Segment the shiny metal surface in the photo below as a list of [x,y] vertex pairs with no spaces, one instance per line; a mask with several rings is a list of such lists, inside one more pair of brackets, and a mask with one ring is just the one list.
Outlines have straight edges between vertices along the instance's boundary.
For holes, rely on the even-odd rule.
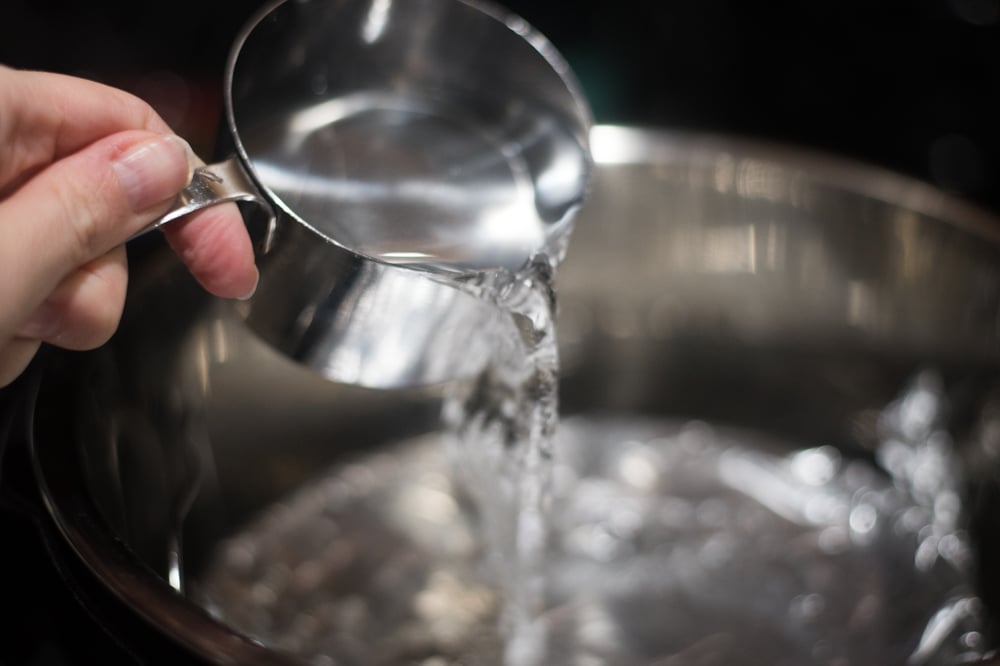
[[450,274],[499,268],[518,270],[536,252],[554,253],[584,195],[589,169],[588,140],[589,112],[566,63],[547,40],[521,19],[487,2],[455,0],[313,0],[272,4],[259,15],[234,47],[227,73],[228,115],[238,150],[261,185],[286,213],[337,245],[364,257]]
[[228,202],[246,201],[255,203],[262,207],[269,215],[268,228],[273,226],[274,220],[269,203],[258,191],[237,159],[232,158],[223,162],[196,167],[193,172],[191,181],[178,196],[171,210],[154,222],[150,229],[158,228],[183,216],[206,207]]
[[[1000,586],[990,567],[998,553],[998,364],[997,325],[1000,308],[1000,221],[924,186],[878,170],[781,148],[730,139],[598,126],[590,136],[597,164],[591,196],[581,214],[559,279],[563,412],[578,419],[607,414],[629,419],[696,419],[768,434],[759,455],[796,454],[800,445],[829,447],[849,470],[851,461],[871,462],[887,431],[883,416],[923,371],[933,371],[943,410],[936,425],[949,446],[933,450],[960,471],[963,514],[980,567],[976,592],[994,610]],[[133,280],[121,332],[110,345],[93,353],[57,356],[41,386],[34,444],[38,470],[53,513],[71,544],[103,582],[172,637],[220,663],[237,659],[241,645],[253,644],[264,663],[289,656],[257,645],[196,608],[169,587],[171,534],[178,530],[174,507],[189,492],[190,464],[200,459],[200,490],[181,528],[187,575],[197,581],[224,538],[269,511],[291,529],[304,514],[280,514],[297,492],[327,474],[342,473],[371,488],[384,480],[377,469],[404,475],[420,466],[384,447],[438,428],[435,390],[379,391],[333,383],[290,361],[250,334],[233,306],[204,296],[164,246],[133,247]],[[391,573],[378,568],[391,554],[419,554],[432,528],[397,527],[361,510],[353,515],[357,541],[310,529],[303,540],[275,541],[302,564],[356,562],[347,579],[324,579],[315,565],[298,570],[306,594],[313,576],[334,587]],[[871,584],[896,591],[879,617],[897,627],[913,619],[940,590],[894,585],[913,578],[878,546],[862,560]],[[480,597],[449,596],[456,587],[416,575],[404,579],[448,623],[448,611],[468,602],[488,615]],[[673,663],[712,663],[721,643],[708,640],[680,654]],[[711,585],[691,588],[733,608],[760,608],[733,587],[728,598]],[[831,572],[821,561],[775,571],[774,581],[801,581],[805,571]],[[760,633],[734,646],[743,655],[767,654]],[[408,516],[420,508],[411,501],[380,506],[384,516]],[[632,607],[636,638],[656,627],[641,622],[657,613]],[[748,571],[739,580],[767,581],[768,572]],[[642,458],[621,469],[643,477]],[[570,629],[594,615],[567,614]],[[260,588],[264,602],[279,588]],[[321,492],[311,506],[322,510]]]
[[[681,663],[831,664],[959,664],[983,655],[981,603],[967,585],[969,548],[947,500],[954,467],[919,439],[902,446],[882,445],[914,469],[936,470],[936,492],[917,496],[904,471],[894,468],[891,479],[859,460],[844,459],[834,447],[775,441],[752,431],[649,418],[588,415],[563,419],[555,456],[557,481],[549,511],[553,520],[545,571],[547,603],[540,620],[547,643],[545,665],[575,664],[597,654],[606,665],[642,666],[669,658]],[[461,478],[453,471],[441,441],[430,436],[337,467],[265,511],[222,543],[197,582],[194,598],[241,632],[320,664],[327,658],[342,666],[406,662],[408,655],[426,653],[447,664],[486,665],[505,663],[497,627],[504,603],[502,589],[483,572],[480,511],[469,511]],[[900,401],[935,397],[919,382]]]
[[[482,272],[519,270],[538,254],[557,264],[575,212],[584,198],[590,170],[588,143],[590,114],[568,67],[552,45],[523,20],[487,2],[467,0],[281,0],[264,7],[238,37],[227,64],[225,94],[227,128],[238,159],[278,214],[277,226],[261,242],[258,293],[241,307],[248,324],[271,345],[333,380],[379,387],[431,384],[463,375],[466,356],[444,352],[471,338],[483,315],[480,305],[456,288]],[[233,198],[233,193],[187,197],[171,216]]]

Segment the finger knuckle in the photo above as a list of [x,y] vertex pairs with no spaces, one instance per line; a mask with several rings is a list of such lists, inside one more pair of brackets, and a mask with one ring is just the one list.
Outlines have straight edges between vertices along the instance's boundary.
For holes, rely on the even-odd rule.
[[105,313],[109,315],[93,323],[92,327],[83,332],[75,349],[82,350],[88,350],[95,349],[107,343],[112,337],[117,330],[118,316],[116,315],[112,317],[109,313]]
[[107,342],[117,330],[123,310],[123,297],[119,298],[111,297],[101,300],[96,308],[93,326],[92,346],[97,347]]
[[72,249],[72,262],[79,264],[104,253],[108,248],[103,247],[107,235],[106,231],[111,213],[104,203],[113,200],[113,193],[108,191],[107,177],[89,178],[68,178],[53,179],[50,192],[58,206],[58,213],[64,222],[65,231],[71,236],[69,245]]
[[48,106],[34,103],[35,93],[24,77],[8,69],[0,72],[0,106],[5,112],[0,115],[0,145],[4,145],[4,155],[0,163],[0,195],[8,193],[41,167],[51,161],[55,153],[55,133],[47,131],[48,126],[57,122],[58,114]]
[[92,301],[83,306],[77,305],[74,312],[65,318],[62,328],[57,335],[45,341],[57,346],[74,351],[82,351],[94,349],[103,345],[109,341],[117,329],[121,313],[121,309],[110,303],[99,301]]
[[116,102],[121,105],[120,116],[131,119],[131,124],[136,128],[143,128],[154,131],[163,131],[168,129],[166,123],[152,106],[141,98],[126,92],[116,90]]
[[66,305],[68,310],[67,315],[64,319],[65,327],[55,344],[77,350],[93,349],[106,343],[117,330],[124,307],[126,281],[125,272],[95,270],[93,265],[81,268],[81,278],[76,291]]

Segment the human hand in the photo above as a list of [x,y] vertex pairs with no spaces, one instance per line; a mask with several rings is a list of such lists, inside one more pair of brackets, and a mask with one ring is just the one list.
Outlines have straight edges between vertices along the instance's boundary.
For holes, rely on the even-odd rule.
[[[190,181],[192,154],[187,146],[146,103],[122,91],[84,80],[56,74],[16,71],[0,66],[0,387],[9,383],[22,372],[43,342],[74,350],[92,349],[106,342],[117,327],[124,303],[127,275],[124,241],[165,213],[176,195]],[[169,244],[204,288],[217,296],[231,298],[249,297],[258,279],[251,242],[235,204],[206,209],[163,227]]]

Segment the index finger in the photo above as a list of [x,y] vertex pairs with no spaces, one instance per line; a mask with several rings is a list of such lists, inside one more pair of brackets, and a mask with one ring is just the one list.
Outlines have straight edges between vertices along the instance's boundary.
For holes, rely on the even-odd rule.
[[41,168],[106,136],[126,130],[145,130],[166,134],[172,131],[149,104],[126,92],[92,81],[54,73],[20,71],[0,66],[0,145],[5,146],[5,159],[0,162],[0,197],[14,189]]

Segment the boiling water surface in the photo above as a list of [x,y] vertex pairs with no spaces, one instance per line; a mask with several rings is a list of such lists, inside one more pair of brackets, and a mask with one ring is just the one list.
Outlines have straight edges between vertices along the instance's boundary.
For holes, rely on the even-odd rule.
[[[550,517],[541,556],[541,611],[515,657],[542,650],[546,664],[795,664],[958,664],[979,655],[983,644],[979,602],[969,589],[970,552],[954,490],[959,480],[938,424],[935,383],[922,377],[881,415],[878,463],[847,459],[820,443],[779,442],[759,432],[624,415],[581,415],[564,420],[557,436],[546,508]],[[503,531],[521,529],[513,506],[480,505],[480,496],[517,491],[504,476],[471,494],[467,479],[485,477],[454,470],[458,457],[433,436],[406,442],[341,467],[272,510],[222,546],[200,589],[207,606],[225,621],[271,645],[299,654],[316,664],[496,665],[513,654],[502,633],[506,596],[522,594],[522,610],[538,602],[539,588],[504,585],[489,558],[509,556],[503,544],[479,537],[485,525],[506,519]]]

